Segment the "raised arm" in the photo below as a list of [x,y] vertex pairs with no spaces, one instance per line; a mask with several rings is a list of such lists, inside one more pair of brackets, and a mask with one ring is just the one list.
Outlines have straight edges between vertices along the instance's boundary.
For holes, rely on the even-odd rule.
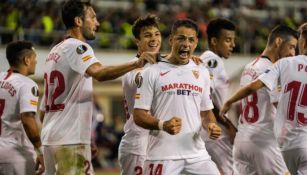
[[95,63],[88,67],[86,71],[86,73],[94,78],[99,81],[103,81],[112,80],[117,78],[127,73],[128,72],[137,68],[143,67],[146,62],[148,62],[151,64],[155,63],[158,53],[146,52],[144,52],[137,61],[130,62],[123,64],[111,66],[104,66],[100,63]]

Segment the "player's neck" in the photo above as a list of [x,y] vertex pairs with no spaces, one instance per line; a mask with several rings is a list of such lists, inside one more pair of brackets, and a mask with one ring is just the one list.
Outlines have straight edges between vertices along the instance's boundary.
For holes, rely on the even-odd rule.
[[72,38],[74,38],[80,40],[84,42],[86,42],[85,38],[83,36],[80,32],[81,31],[76,28],[71,28],[73,29],[68,29],[66,33],[66,36],[68,36]]
[[28,72],[26,68],[18,67],[19,68],[14,67],[10,67],[8,71],[8,72],[17,73],[27,76],[28,76]]
[[273,63],[274,63],[278,60],[277,56],[278,57],[276,53],[275,54],[274,50],[266,48],[261,55],[267,58]]

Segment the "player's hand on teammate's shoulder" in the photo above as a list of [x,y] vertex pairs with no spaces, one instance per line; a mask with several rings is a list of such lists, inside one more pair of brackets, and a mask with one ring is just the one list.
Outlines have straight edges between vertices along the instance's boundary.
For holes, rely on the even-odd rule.
[[181,129],[182,123],[181,118],[175,116],[173,117],[169,120],[164,122],[163,126],[163,130],[172,135],[175,135],[179,133]]
[[220,127],[215,123],[211,122],[213,123],[208,123],[208,126],[207,126],[210,139],[216,139],[221,135],[222,131]]
[[195,64],[198,65],[202,63],[203,63],[203,62],[200,57],[192,55],[191,59],[192,59]]
[[143,67],[147,62],[151,64],[155,64],[157,61],[157,57],[158,59],[159,53],[157,52],[143,52],[140,56],[137,62],[138,67]]

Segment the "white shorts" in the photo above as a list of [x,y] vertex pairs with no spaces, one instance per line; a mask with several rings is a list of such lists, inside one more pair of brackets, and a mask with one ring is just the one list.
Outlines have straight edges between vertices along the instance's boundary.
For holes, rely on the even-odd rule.
[[143,175],[143,168],[146,156],[137,155],[129,153],[119,153],[119,163],[121,171],[121,175]]
[[35,158],[36,156],[34,150],[25,149],[19,148],[20,149],[11,147],[5,148],[1,147],[0,150],[0,157],[1,155],[0,162],[0,175],[31,175],[35,174]]
[[93,169],[91,163],[91,149],[90,145],[80,144],[75,144],[73,145],[59,145],[55,146],[51,145],[43,146],[44,159],[45,167],[45,175],[63,174],[68,175],[90,175],[94,174]]
[[204,159],[201,155],[201,157],[187,159],[167,160],[146,160],[145,162],[144,171],[144,175],[177,175],[181,174],[198,175],[220,175],[219,171],[215,163],[210,159]]
[[234,166],[234,175],[247,175],[270,174],[283,175],[289,172],[288,171],[282,156],[280,150],[277,145],[277,143],[272,145],[272,144],[265,143],[245,142],[235,141],[233,150]]
[[289,170],[292,175],[306,175],[307,173],[307,147],[306,149],[302,148],[296,148],[298,149],[293,149],[285,151],[282,151],[283,156],[287,166]]
[[206,148],[213,161],[215,162],[221,173],[221,174],[226,175],[232,175],[233,173],[233,162],[232,151],[233,147],[230,142],[229,139],[225,138],[221,139],[220,139],[212,141],[207,141],[205,142]]

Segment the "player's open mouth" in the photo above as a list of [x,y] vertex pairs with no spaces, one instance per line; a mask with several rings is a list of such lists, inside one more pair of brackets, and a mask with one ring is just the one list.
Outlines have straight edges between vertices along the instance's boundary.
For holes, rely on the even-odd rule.
[[179,53],[180,57],[187,58],[188,58],[189,54],[189,50],[180,50]]
[[148,47],[149,46],[151,48],[156,48],[160,45],[157,43],[149,43]]

